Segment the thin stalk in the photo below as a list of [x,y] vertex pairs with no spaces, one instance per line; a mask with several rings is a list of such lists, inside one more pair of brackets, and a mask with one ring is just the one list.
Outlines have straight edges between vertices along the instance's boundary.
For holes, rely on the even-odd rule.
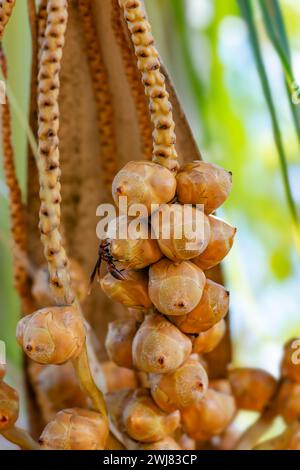
[[[260,2],[263,6],[268,20],[269,26],[273,28],[273,32],[269,37],[272,42],[272,38],[274,34],[277,38],[285,55],[287,60],[291,67],[292,60],[291,59],[291,53],[283,16],[281,10],[278,0],[265,0],[265,2]],[[297,136],[299,142],[300,144],[300,111],[293,102],[291,98],[291,88],[288,82],[285,78],[285,86],[288,99]],[[273,45],[276,49],[274,42]],[[266,25],[267,33],[268,29]]]
[[13,426],[13,427],[7,430],[1,432],[2,436],[10,442],[18,446],[23,450],[40,450],[40,448],[37,442],[32,438],[28,432],[22,429],[15,426]]
[[250,42],[255,60],[263,91],[269,111],[271,120],[274,138],[278,153],[285,192],[288,206],[295,226],[298,226],[298,217],[295,203],[293,197],[288,174],[287,160],[280,129],[269,83],[263,60],[256,27],[254,22],[252,6],[250,0],[237,0],[242,14],[247,24],[250,38]]
[[79,357],[73,360],[73,364],[78,377],[82,386],[84,390],[90,397],[96,410],[99,411],[104,418],[107,419],[107,414],[105,402],[102,392],[98,389],[91,374],[87,352],[87,345],[85,344]]

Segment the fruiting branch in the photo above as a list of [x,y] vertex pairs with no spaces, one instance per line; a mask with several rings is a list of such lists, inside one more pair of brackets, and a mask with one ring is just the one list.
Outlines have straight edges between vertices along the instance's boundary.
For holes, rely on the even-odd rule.
[[2,41],[4,30],[12,14],[14,6],[15,6],[16,0],[1,0],[0,3],[0,41]]
[[153,161],[162,165],[172,171],[177,171],[178,167],[178,156],[175,147],[176,140],[175,131],[175,125],[172,113],[172,108],[166,88],[164,75],[161,73],[159,55],[155,47],[150,25],[146,19],[144,9],[140,0],[119,0],[119,4],[123,8],[126,21],[131,35],[132,41],[137,59],[137,65],[142,75],[142,81],[144,85],[146,94],[149,100],[149,107],[152,121],[154,126],[153,137]]

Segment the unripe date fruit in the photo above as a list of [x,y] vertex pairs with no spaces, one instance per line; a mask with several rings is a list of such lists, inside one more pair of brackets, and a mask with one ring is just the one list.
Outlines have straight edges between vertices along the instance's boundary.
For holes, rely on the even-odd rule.
[[177,175],[177,194],[179,202],[183,204],[203,204],[205,213],[210,214],[225,202],[231,190],[232,184],[232,177],[231,173],[214,164],[201,161],[196,161],[194,162],[185,164],[180,170]]
[[212,437],[223,433],[235,416],[236,410],[235,400],[232,396],[227,394],[218,392],[209,388],[203,399],[196,404],[186,408],[181,411],[183,427],[186,433],[192,438],[198,441],[203,441],[211,439]]
[[202,296],[206,280],[205,276],[202,270],[198,268],[190,262],[186,261],[174,264],[169,260],[165,258],[150,267],[149,274],[149,296],[158,311],[166,315],[181,315],[189,313],[199,303]]
[[236,232],[236,228],[227,223],[220,219],[214,216],[210,215],[208,217],[210,225],[210,238],[206,249],[200,255],[195,258],[193,258],[193,262],[200,268],[204,270],[208,270],[220,263],[226,256],[229,252],[233,244],[234,239]]
[[283,418],[287,424],[291,424],[291,423],[300,419],[300,383],[288,381],[284,381],[280,388],[278,396],[276,400],[278,412]]
[[[40,308],[46,307],[53,304],[54,300],[50,285],[49,278],[49,274],[47,266],[43,266],[37,270],[34,276],[33,281],[32,293],[35,300],[37,304]],[[88,292],[88,281],[85,273],[83,269],[79,263],[74,260],[70,260],[70,270],[71,286],[74,293],[79,302],[83,303],[87,296]]]
[[224,319],[222,319],[209,329],[203,332],[201,332],[192,340],[193,344],[193,353],[202,354],[208,353],[214,350],[224,337],[226,330],[226,323]]
[[138,328],[138,323],[134,320],[127,319],[125,320],[117,320],[113,322],[109,323],[108,332],[106,338],[105,344],[108,355],[111,360],[115,362],[118,366],[128,368],[133,368],[132,351],[132,346],[133,340]]

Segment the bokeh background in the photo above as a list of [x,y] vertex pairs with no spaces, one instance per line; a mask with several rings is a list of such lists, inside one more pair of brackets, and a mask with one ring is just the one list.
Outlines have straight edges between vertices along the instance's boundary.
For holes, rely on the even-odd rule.
[[[270,111],[262,90],[262,72],[258,73],[246,23],[236,0],[146,0],[147,9],[162,58],[173,80],[205,160],[219,164],[233,172],[233,190],[230,198],[218,213],[239,228],[234,247],[224,263],[226,282],[231,292],[231,319],[235,365],[263,367],[277,375],[283,341],[293,336],[300,335],[300,300],[299,232],[293,207],[286,197],[287,180],[283,179],[286,164],[294,204],[299,207],[300,199],[300,122],[297,108],[291,104],[291,94],[287,90],[282,63],[267,33],[259,0],[250,0],[254,22],[275,108],[278,130],[275,137],[283,143],[284,151],[280,161],[272,127]],[[13,137],[18,173],[25,199],[27,136],[24,129],[28,110],[28,98],[30,70],[30,40],[25,1],[19,1],[5,37],[5,46],[9,62],[9,87],[13,108]],[[10,375],[15,385],[20,379],[21,355],[15,340],[15,329],[19,308],[18,300],[12,286],[12,279],[7,190],[0,164],[0,338],[6,341]],[[296,0],[281,0],[279,4],[287,32],[293,67],[294,78],[300,82],[300,2]]]

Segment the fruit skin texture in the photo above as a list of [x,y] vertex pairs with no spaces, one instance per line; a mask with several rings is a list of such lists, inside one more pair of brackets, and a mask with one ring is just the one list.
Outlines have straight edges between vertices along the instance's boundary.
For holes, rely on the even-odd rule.
[[19,414],[19,398],[17,392],[11,387],[4,382],[2,380],[0,383],[0,432],[6,430],[10,428],[14,425],[18,418]]
[[101,288],[109,298],[124,305],[125,307],[139,309],[147,309],[151,307],[152,303],[148,294],[148,277],[146,273],[147,272],[130,270],[122,273],[125,279],[119,280],[108,273],[101,279],[100,284]]
[[206,371],[203,367],[197,360],[189,358],[185,363],[176,370],[167,374],[150,374],[149,378],[150,382],[152,396],[154,400],[161,409],[167,412],[171,412],[196,403],[202,399],[208,388],[208,379]]
[[223,220],[211,215],[208,217],[210,225],[210,238],[206,249],[197,258],[193,258],[193,262],[200,268],[204,270],[210,269],[220,263],[226,256],[229,252],[233,244],[234,239],[236,232],[236,228],[225,222]]
[[232,185],[232,177],[230,173],[217,165],[201,161],[194,161],[183,166],[177,174],[177,196],[180,203],[185,204],[203,204],[205,214],[210,214],[223,204],[229,195]]
[[39,440],[42,450],[104,450],[106,441],[108,436],[108,427],[102,416],[98,413],[86,409],[76,408],[61,410],[55,417],[45,428]]
[[85,341],[85,329],[83,321],[75,305],[65,307],[52,307],[41,309],[31,315],[26,316],[18,323],[17,330],[17,339],[26,354],[34,361],[41,364],[62,364],[79,356]]
[[[164,204],[151,216],[151,225],[159,246],[165,256],[175,262],[192,259],[200,255],[207,247],[210,237],[210,227],[208,219],[202,211],[193,207],[187,209],[180,204]],[[192,233],[197,227],[197,234]]]
[[[113,258],[121,263],[124,268],[129,269],[142,269],[158,261],[163,256],[156,240],[151,238],[150,228],[148,224],[148,219],[143,221],[138,228],[139,234],[137,238],[133,238],[130,233],[130,225],[134,219],[133,217],[121,216],[111,222],[121,234],[124,228],[124,233],[127,233],[127,239],[115,238],[110,238],[110,252]],[[108,237],[109,235],[109,228],[108,230]]]
[[[33,282],[32,293],[35,300],[40,308],[46,307],[53,304],[54,300],[49,281],[49,275],[47,266],[43,266],[37,270],[34,276]],[[70,269],[71,286],[79,302],[83,303],[87,296],[88,292],[88,282],[84,270],[78,262],[74,260],[70,260]]]
[[204,272],[190,262],[186,261],[174,264],[169,260],[165,258],[150,267],[149,274],[149,296],[158,311],[166,315],[181,315],[189,313],[199,303],[202,296],[206,280]]
[[112,417],[119,425],[131,438],[141,442],[149,443],[158,441],[165,438],[175,430],[180,425],[180,414],[177,410],[169,415],[160,410],[153,401],[149,392],[145,389],[139,389],[134,391],[125,391],[118,394],[112,394],[108,400],[108,404]]
[[129,209],[134,204],[142,204],[146,206],[149,214],[151,213],[151,204],[157,204],[168,203],[174,198],[176,190],[176,179],[172,172],[160,165],[152,162],[140,161],[130,161],[117,174],[114,179],[112,186],[112,194],[115,202],[119,207],[119,196],[127,196],[127,204]]
[[287,380],[282,383],[276,402],[279,414],[283,417],[284,421],[288,424],[290,424],[300,419],[300,383],[292,382]]
[[230,395],[218,392],[209,388],[207,392],[201,401],[194,405],[186,408],[181,411],[182,420],[184,431],[193,439],[201,441],[208,440],[214,436],[222,433],[227,427],[233,419],[236,412],[236,407],[234,398]]
[[238,409],[261,412],[270,400],[276,389],[276,380],[272,375],[261,369],[241,368],[237,368],[229,371],[228,376],[232,389],[232,393],[235,398]]
[[220,343],[224,336],[226,331],[226,323],[224,319],[221,320],[209,329],[203,332],[200,332],[197,337],[192,340],[193,344],[193,353],[202,354],[208,353],[214,350],[219,343]]
[[175,316],[169,317],[172,322],[183,332],[189,334],[198,334],[208,330],[226,316],[229,308],[229,292],[221,285],[214,282],[209,279],[207,279],[201,299],[199,303],[189,314],[177,317]]
[[300,382],[300,338],[294,338],[287,342],[284,348],[284,352],[282,361],[281,366],[282,376],[296,382]]
[[147,316],[138,331],[134,339],[132,351],[133,355],[133,361],[136,368],[144,372],[163,374],[175,370],[187,359],[191,352],[192,348],[192,344],[189,338],[183,334],[173,325],[160,315],[156,314],[152,314]]
[[133,367],[132,352],[132,346],[133,340],[138,328],[138,323],[134,320],[127,319],[125,320],[117,320],[113,322],[109,323],[107,336],[106,337],[105,345],[109,358],[116,363],[119,367],[131,368]]

